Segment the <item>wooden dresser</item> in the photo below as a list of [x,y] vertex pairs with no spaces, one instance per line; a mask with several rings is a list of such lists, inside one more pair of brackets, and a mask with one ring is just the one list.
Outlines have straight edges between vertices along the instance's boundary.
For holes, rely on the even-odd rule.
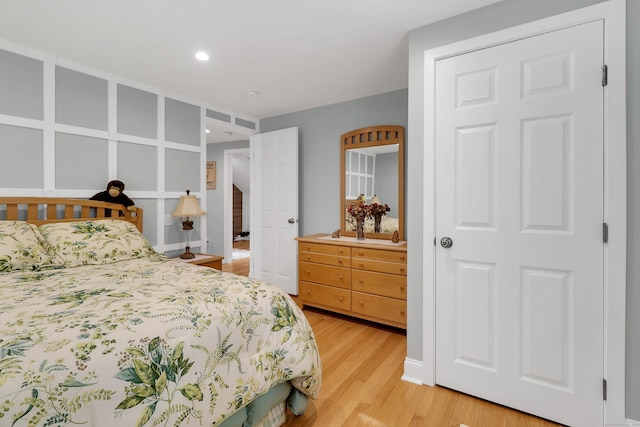
[[299,296],[303,306],[307,305],[400,328],[406,328],[407,262],[407,244],[398,245],[376,244],[374,239],[368,239],[363,242],[359,242],[352,238],[333,239],[323,234],[298,237],[299,258]]

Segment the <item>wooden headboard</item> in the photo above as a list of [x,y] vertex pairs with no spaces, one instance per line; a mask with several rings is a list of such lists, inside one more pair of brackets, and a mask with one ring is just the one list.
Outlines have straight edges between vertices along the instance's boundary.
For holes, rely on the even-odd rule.
[[[136,207],[135,211],[131,212],[123,205],[91,200],[45,197],[0,197],[0,219],[26,221],[38,225],[55,222],[66,222],[109,218],[127,221],[133,223],[142,233],[143,225],[143,213],[141,208]],[[111,210],[111,216],[106,216],[107,210]]]

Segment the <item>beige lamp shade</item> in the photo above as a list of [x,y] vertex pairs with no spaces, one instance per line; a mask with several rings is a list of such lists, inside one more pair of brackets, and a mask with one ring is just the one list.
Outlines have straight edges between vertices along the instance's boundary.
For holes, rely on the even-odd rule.
[[377,195],[374,195],[372,198],[370,203],[373,204],[381,204],[380,200]]
[[186,195],[181,196],[178,206],[174,212],[173,212],[172,216],[177,217],[183,217],[198,216],[206,214],[206,212],[202,210],[197,199],[195,195],[190,195],[188,190]]

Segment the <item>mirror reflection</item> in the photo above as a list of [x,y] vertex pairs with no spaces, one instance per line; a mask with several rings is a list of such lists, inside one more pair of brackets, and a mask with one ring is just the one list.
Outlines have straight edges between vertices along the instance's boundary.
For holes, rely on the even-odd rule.
[[400,239],[404,240],[404,147],[404,129],[400,126],[376,126],[352,131],[341,136],[342,151],[341,156],[341,198],[342,202],[341,215],[341,232],[348,236],[356,235],[356,221],[354,213],[363,211],[353,206],[365,205],[368,214],[364,222],[364,233],[367,238],[390,239],[395,231]]
[[[349,149],[345,151],[345,197],[347,206],[358,200],[370,205],[375,203],[382,206],[387,205],[388,209],[381,217],[379,230],[375,231],[375,221],[373,217],[366,218],[364,228],[365,233],[379,232],[384,233],[392,233],[398,229],[398,144],[391,144],[359,149]],[[356,228],[355,221],[351,215],[346,215],[345,230],[353,232]]]

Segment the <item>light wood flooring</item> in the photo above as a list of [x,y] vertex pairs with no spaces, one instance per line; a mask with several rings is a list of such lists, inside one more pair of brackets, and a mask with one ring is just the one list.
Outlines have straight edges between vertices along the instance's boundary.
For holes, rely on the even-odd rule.
[[[304,312],[313,328],[323,364],[323,383],[318,400],[311,400],[304,414],[297,417],[289,412],[284,427],[459,427],[461,423],[471,427],[551,427],[560,425],[439,386],[431,387],[411,383],[401,380],[406,354],[406,335],[401,331],[305,307]],[[249,257],[223,265],[223,270],[247,276],[249,272]],[[294,300],[300,306],[298,298],[294,296]]]
[[298,417],[289,413],[284,427],[338,427],[342,426],[397,427],[413,426],[418,427],[458,427],[462,423],[470,427],[550,427],[559,425],[508,408],[438,386],[432,387],[410,383],[402,380],[404,359],[406,355],[406,337],[404,332],[376,326],[365,322],[356,321],[312,309],[305,309],[304,313],[311,323],[319,348],[323,365],[323,382],[319,398],[315,401],[311,400],[304,414]]
[[[227,263],[222,263],[222,271],[226,272],[230,272],[238,275],[247,276],[249,275],[250,258],[246,257]],[[239,241],[233,243],[233,248],[241,249],[250,250],[250,241]]]

